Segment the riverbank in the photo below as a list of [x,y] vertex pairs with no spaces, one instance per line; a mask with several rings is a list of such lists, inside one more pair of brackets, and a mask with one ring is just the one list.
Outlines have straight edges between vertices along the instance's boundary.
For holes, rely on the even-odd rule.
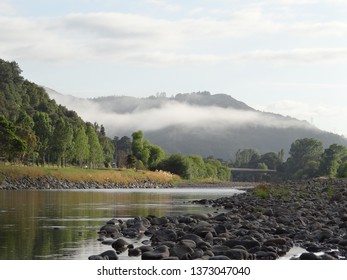
[[173,187],[174,183],[181,179],[177,176],[167,172],[157,171],[153,172],[149,171],[138,171],[126,169],[98,169],[64,168],[11,166],[0,166],[0,189],[7,190],[16,190],[29,189],[33,190],[56,189],[106,189],[127,188],[131,189],[136,188],[166,188]]
[[[216,208],[215,215],[205,214],[189,214],[173,217],[136,217],[126,221],[113,219],[101,227],[99,233],[99,241],[110,245],[110,249],[100,254],[90,256],[90,259],[118,259],[118,254],[128,252],[129,257],[135,257],[143,259],[243,259],[274,260],[284,256],[294,247],[304,248],[307,252],[301,254],[296,259],[320,259],[329,260],[346,259],[347,255],[347,181],[343,180],[316,179],[307,181],[295,182],[288,182],[278,185],[261,185],[249,190],[244,194],[212,200],[205,199],[192,202],[207,207],[212,207]],[[143,240],[141,244],[135,247],[134,240]]]

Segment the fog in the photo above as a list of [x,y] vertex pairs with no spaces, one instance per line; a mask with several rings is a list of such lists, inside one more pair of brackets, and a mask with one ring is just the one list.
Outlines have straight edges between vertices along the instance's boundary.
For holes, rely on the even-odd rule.
[[[84,121],[95,122],[104,126],[109,137],[126,135],[129,136],[135,131],[140,130],[147,132],[163,129],[172,126],[181,126],[187,128],[199,128],[219,131],[226,128],[241,127],[253,127],[258,126],[279,128],[300,127],[313,128],[308,123],[291,118],[257,111],[250,111],[238,110],[230,108],[223,108],[215,106],[195,106],[168,99],[157,99],[149,105],[142,101],[149,99],[141,99],[129,98],[129,111],[124,113],[124,104],[126,98],[121,98],[121,102],[114,101],[114,104],[108,103],[104,106],[91,99],[82,99],[71,96],[61,95],[51,90],[47,90],[51,98],[56,100],[57,103],[77,112]],[[122,106],[122,108],[117,108],[117,106]],[[115,100],[119,99],[115,97]]]

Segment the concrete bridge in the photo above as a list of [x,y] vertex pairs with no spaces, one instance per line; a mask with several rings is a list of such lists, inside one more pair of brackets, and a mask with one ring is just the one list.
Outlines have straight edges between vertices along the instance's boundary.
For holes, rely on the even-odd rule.
[[233,172],[237,172],[254,173],[276,173],[277,171],[278,170],[270,169],[260,169],[244,168],[231,168],[229,169]]

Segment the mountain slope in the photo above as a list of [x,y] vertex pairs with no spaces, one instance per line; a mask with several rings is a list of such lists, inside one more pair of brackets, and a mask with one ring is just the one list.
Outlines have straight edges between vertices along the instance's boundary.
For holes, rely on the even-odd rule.
[[217,158],[229,159],[234,157],[238,149],[253,148],[262,153],[273,151],[278,153],[282,148],[285,152],[289,151],[291,143],[300,138],[315,138],[321,141],[326,147],[334,143],[341,144],[347,146],[347,139],[337,135],[320,130],[306,122],[276,114],[258,111],[226,94],[211,94],[207,92],[202,92],[187,94],[178,94],[173,97],[167,97],[163,94],[156,97],[140,98],[121,96],[113,96],[90,99],[76,99],[72,97],[63,96],[48,90],[48,93],[60,103],[76,111],[86,120],[91,117],[98,122],[104,124],[111,137],[125,135],[130,136],[133,131],[143,130],[147,139],[171,153],[198,154],[206,157],[211,155]]

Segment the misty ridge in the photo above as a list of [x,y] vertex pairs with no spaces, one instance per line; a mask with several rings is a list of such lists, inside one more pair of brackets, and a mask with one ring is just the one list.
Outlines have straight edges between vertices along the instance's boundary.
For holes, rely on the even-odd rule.
[[126,96],[111,96],[86,99],[63,95],[46,88],[47,92],[51,98],[55,99],[57,103],[77,112],[85,121],[94,122],[104,125],[107,134],[110,138],[126,136],[130,137],[134,131],[142,130],[146,139],[152,143],[162,147],[167,153],[195,154],[204,157],[211,156],[226,160],[234,158],[238,150],[251,148],[256,150],[261,154],[269,152],[278,152],[283,149],[286,158],[291,145],[295,140],[305,138],[314,138],[322,142],[325,147],[335,143],[347,146],[347,139],[335,134],[321,130],[305,121],[277,114],[258,111],[226,94],[212,94],[208,92],[201,92],[185,94],[180,94],[170,97],[163,93],[145,98],[138,98]]
[[141,130],[145,132],[152,132],[171,127],[184,127],[186,130],[199,128],[199,129],[212,131],[216,133],[220,132],[228,128],[242,128],[246,127],[253,128],[257,127],[280,128],[299,128],[315,130],[316,128],[305,121],[300,121],[296,119],[275,114],[262,112],[256,110],[226,94],[218,94],[212,95],[208,92],[202,92],[186,94],[178,94],[173,97],[167,97],[163,93],[146,98],[140,98],[125,96],[113,96],[88,99],[78,98],[60,94],[50,89],[46,89],[47,93],[60,104],[65,106],[70,109],[76,111],[85,121],[96,122],[105,126],[110,137],[127,135],[130,136],[134,131]]

